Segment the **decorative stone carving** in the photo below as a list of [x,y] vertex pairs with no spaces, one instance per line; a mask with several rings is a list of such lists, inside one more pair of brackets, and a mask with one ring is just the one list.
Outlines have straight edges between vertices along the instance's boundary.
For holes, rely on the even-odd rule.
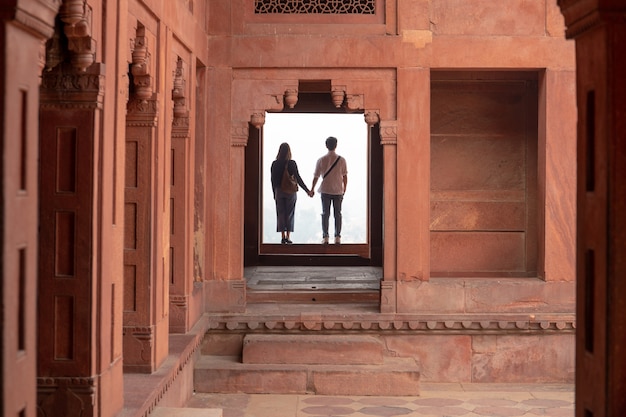
[[173,86],[172,95],[172,99],[174,103],[174,117],[185,117],[187,114],[185,99],[185,84],[183,62],[181,58],[179,57],[176,64],[176,68],[174,72]]
[[296,104],[297,104],[298,98],[298,90],[296,89],[287,89],[284,94],[284,98],[285,102],[290,109],[293,109]]
[[397,121],[393,120],[394,121],[380,121],[380,129],[381,145],[397,145]]
[[231,127],[231,146],[247,146],[248,134],[249,136],[248,123],[246,122],[241,122],[237,123],[233,123]]
[[364,117],[366,124],[370,127],[374,126],[375,124],[379,123],[380,119],[379,115],[377,110],[371,110],[365,112]]
[[348,94],[346,97],[346,106],[348,111],[353,111],[362,110],[363,108],[364,99],[362,94]]
[[255,0],[254,7],[255,14],[346,14],[369,15],[375,14],[376,8],[376,0],[346,0],[338,1],[316,0],[303,1],[291,0]]
[[90,67],[87,71],[79,73],[75,72],[68,64],[62,64],[56,66],[53,70],[47,71],[42,74],[40,94],[40,106],[45,107],[68,108],[98,108],[102,106],[104,90],[104,70],[102,66],[98,64]]
[[333,88],[331,95],[333,103],[333,104],[336,108],[340,108],[344,101],[345,97],[345,87],[342,89],[338,87],[337,88]]
[[264,125],[265,121],[265,116],[264,112],[255,112],[251,115],[250,119],[250,122],[255,128],[260,129],[260,127]]
[[62,5],[59,14],[60,18],[64,24],[64,32],[68,40],[68,48],[70,52],[70,59],[73,67],[81,71],[85,71],[95,60],[96,42],[91,36],[91,23],[92,13],[91,9],[85,0],[65,0]]
[[140,25],[137,29],[132,56],[131,74],[133,75],[134,91],[134,96],[141,100],[148,100],[152,95],[152,89],[151,84],[152,78],[150,74],[150,55],[145,34],[145,27]]

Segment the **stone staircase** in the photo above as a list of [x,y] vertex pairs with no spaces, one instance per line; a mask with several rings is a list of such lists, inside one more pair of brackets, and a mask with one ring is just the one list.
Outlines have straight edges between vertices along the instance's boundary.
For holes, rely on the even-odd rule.
[[292,394],[399,396],[419,396],[419,370],[413,359],[389,356],[383,343],[374,336],[367,335],[281,334],[248,334],[243,338],[242,357],[203,355],[196,364],[194,374],[194,387],[196,392],[209,393]]

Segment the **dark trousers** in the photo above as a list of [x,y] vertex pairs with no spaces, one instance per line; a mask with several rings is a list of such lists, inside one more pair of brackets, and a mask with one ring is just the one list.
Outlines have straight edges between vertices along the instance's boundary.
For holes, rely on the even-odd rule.
[[329,237],[329,226],[330,208],[332,202],[335,230],[335,237],[341,237],[342,220],[342,216],[341,212],[342,206],[343,195],[336,195],[321,193],[322,209],[322,223],[323,237]]

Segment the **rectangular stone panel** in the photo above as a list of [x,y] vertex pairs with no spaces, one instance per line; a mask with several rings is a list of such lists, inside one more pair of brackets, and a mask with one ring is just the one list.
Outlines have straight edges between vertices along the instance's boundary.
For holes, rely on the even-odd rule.
[[135,265],[130,265],[126,264],[124,267],[124,312],[132,312],[136,311],[136,305],[137,293],[136,288],[137,282],[136,269],[137,269]]
[[526,83],[522,81],[498,80],[476,80],[448,81],[441,80],[432,82],[431,91],[431,135],[457,135],[472,136],[487,135],[491,137],[496,136],[508,136],[524,132],[529,115],[525,109],[525,89]]
[[74,297],[70,296],[55,296],[54,301],[54,360],[69,360],[74,359],[74,329],[73,325],[74,315]]
[[138,151],[139,146],[137,141],[129,140],[127,138],[126,145],[126,152],[125,175],[125,186],[128,188],[134,188],[138,187],[138,162],[139,158]]
[[66,211],[57,211],[55,218],[55,245],[54,249],[55,259],[55,277],[73,277],[75,274],[75,240],[76,218],[74,212]]
[[435,191],[446,190],[524,190],[526,185],[526,148],[525,137],[518,135],[499,135],[495,133],[491,135],[432,135],[431,140],[431,190]]
[[137,204],[133,202],[126,202],[125,206],[124,241],[124,249],[137,249]]
[[521,232],[431,232],[431,272],[525,272],[525,234]]
[[525,227],[526,206],[524,202],[488,201],[431,201],[431,220],[430,227],[431,231],[505,231],[510,230],[523,231]]
[[76,190],[76,172],[77,168],[76,159],[77,152],[76,133],[76,128],[58,128],[56,140],[56,153],[57,161],[56,166],[56,193],[74,193]]
[[505,0],[506,8],[501,1],[487,0],[433,0],[431,11],[431,26],[434,32],[439,35],[466,35],[489,36],[497,35],[502,36],[545,36],[546,5],[544,1],[528,0]]

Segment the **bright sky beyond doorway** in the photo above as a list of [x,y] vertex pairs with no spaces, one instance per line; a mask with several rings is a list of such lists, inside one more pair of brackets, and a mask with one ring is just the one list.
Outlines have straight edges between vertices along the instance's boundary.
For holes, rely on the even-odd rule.
[[[316,160],[327,152],[324,140],[329,136],[335,136],[338,140],[337,153],[346,158],[348,169],[348,184],[343,203],[342,243],[367,243],[367,188],[368,136],[367,127],[362,114],[266,113],[266,119],[263,128],[263,151],[262,170],[263,198],[262,243],[280,243],[280,234],[276,232],[276,215],[270,180],[270,167],[282,142],[288,142],[291,148],[293,159],[297,162],[300,175],[307,186],[311,187]],[[310,198],[303,191],[299,191],[296,205],[295,224],[291,239],[294,243],[320,243],[322,235],[321,230],[321,205],[320,196],[317,189],[314,197]],[[332,236],[334,220],[331,213],[330,232]]]

